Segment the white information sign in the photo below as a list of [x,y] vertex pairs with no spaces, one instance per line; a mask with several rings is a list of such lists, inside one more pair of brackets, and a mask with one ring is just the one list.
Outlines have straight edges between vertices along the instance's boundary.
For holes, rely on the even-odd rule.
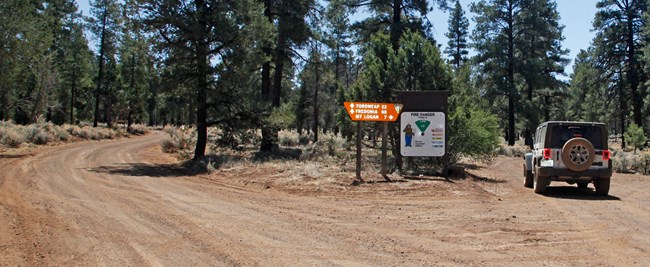
[[400,127],[401,136],[400,140],[401,144],[401,155],[408,157],[440,157],[445,155],[446,135],[446,115],[442,112],[403,112],[400,117],[401,122]]

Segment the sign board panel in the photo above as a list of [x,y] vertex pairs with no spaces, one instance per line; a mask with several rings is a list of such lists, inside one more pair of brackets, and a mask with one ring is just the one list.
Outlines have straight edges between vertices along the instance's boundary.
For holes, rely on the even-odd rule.
[[397,120],[399,115],[402,110],[403,104],[384,103],[364,102],[344,102],[344,105],[350,117],[354,121],[365,121],[388,122],[393,122]]
[[401,155],[409,157],[440,157],[445,155],[446,151],[446,114],[442,112],[423,112],[405,112],[400,115],[401,147]]

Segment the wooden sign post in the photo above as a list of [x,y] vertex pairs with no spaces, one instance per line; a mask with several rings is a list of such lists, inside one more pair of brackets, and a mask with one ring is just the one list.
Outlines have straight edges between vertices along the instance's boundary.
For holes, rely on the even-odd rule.
[[356,178],[355,182],[363,182],[361,175],[361,151],[362,131],[361,122],[366,121],[383,122],[382,141],[382,159],[381,174],[386,180],[390,181],[387,175],[387,136],[388,122],[395,122],[399,117],[399,115],[403,108],[403,104],[364,102],[344,102],[344,105],[352,121],[357,121],[357,141],[356,146],[357,150],[356,161]]

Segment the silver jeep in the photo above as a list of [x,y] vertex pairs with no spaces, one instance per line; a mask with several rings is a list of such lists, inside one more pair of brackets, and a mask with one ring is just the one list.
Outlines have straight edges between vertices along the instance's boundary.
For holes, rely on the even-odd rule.
[[550,121],[540,124],[535,133],[533,149],[530,153],[526,153],[524,166],[525,186],[534,189],[535,193],[545,193],[547,187],[551,181],[562,181],[571,184],[576,184],[581,188],[586,188],[589,183],[593,183],[597,194],[602,195],[607,195],[610,187],[610,179],[612,175],[611,153],[608,149],[608,136],[606,127],[603,123],[584,122]]

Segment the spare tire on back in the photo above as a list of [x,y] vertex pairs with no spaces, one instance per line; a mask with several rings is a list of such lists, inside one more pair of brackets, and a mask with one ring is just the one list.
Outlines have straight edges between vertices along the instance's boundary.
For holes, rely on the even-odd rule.
[[594,148],[590,141],[584,138],[577,137],[569,140],[565,143],[562,149],[561,158],[565,166],[569,169],[576,172],[581,172],[587,170],[591,166],[594,161],[595,157],[595,153]]

